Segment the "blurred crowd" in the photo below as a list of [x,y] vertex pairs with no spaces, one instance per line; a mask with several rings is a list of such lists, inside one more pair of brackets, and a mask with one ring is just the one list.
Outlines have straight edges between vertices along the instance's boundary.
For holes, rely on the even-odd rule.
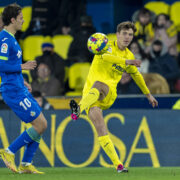
[[[143,7],[143,8],[137,11],[133,14],[132,19],[137,29],[133,42],[130,44],[129,48],[134,54],[136,59],[142,60],[142,64],[139,70],[142,73],[149,88],[153,94],[158,94],[179,93],[180,91],[179,85],[180,73],[180,62],[179,55],[177,50],[178,38],[178,32],[176,27],[170,19],[168,15],[163,13],[156,15],[149,10]],[[119,85],[119,93],[128,94],[134,94],[141,93],[139,89],[135,85],[131,79],[130,75],[125,73]]]
[[[41,104],[45,103],[43,97],[48,96],[75,95],[81,95],[82,90],[85,80],[85,75],[80,73],[81,68],[73,70],[81,75],[78,76],[74,74],[72,78],[76,85],[70,85],[74,84],[68,75],[73,71],[71,67],[78,63],[81,65],[85,63],[89,68],[94,56],[87,50],[87,41],[90,35],[96,32],[91,17],[87,15],[86,8],[86,0],[79,0],[77,4],[75,0],[53,0],[53,4],[51,0],[32,0],[32,13],[30,23],[26,31],[17,33],[16,37],[20,42],[30,36],[37,35],[41,35],[45,37],[41,47],[42,51],[42,55],[35,58],[37,62],[37,68],[30,72],[23,72],[25,78],[32,86],[34,96],[42,97]],[[178,33],[177,28],[170,19],[168,15],[161,13],[157,15],[144,7],[133,13],[132,19],[137,29],[135,36],[129,48],[133,53],[136,59],[140,59],[142,64],[139,70],[143,75],[146,82],[149,88],[153,94],[159,94],[180,93],[180,56],[176,46],[180,40]],[[70,35],[73,39],[69,47],[66,60],[60,56],[55,50],[51,37],[57,35]],[[117,90],[118,94],[140,94],[141,92],[134,82],[129,74],[124,73],[122,79],[118,85]],[[3,27],[1,20],[0,21],[0,29],[4,28]]]

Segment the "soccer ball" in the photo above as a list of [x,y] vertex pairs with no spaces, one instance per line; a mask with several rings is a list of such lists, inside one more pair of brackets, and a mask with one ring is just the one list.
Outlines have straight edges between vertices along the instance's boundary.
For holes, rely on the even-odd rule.
[[102,33],[94,33],[96,34],[92,34],[89,38],[87,44],[88,50],[94,54],[99,55],[100,55],[106,52],[107,51],[109,47],[108,46],[108,39],[106,35]]

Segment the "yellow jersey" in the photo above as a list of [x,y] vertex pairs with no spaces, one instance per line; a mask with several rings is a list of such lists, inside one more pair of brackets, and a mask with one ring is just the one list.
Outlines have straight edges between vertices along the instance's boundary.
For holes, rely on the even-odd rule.
[[121,79],[123,72],[126,72],[130,74],[140,88],[144,94],[149,94],[149,91],[146,85],[142,76],[138,70],[137,67],[130,65],[126,65],[125,60],[131,60],[135,59],[133,53],[127,48],[124,50],[120,50],[117,45],[117,41],[113,41],[109,43],[110,48],[109,46],[108,52],[103,54],[104,55],[95,55],[91,66],[87,78],[83,91],[83,95],[85,95],[92,87],[95,82],[98,81],[102,82],[109,86],[110,90],[116,93],[117,84]]

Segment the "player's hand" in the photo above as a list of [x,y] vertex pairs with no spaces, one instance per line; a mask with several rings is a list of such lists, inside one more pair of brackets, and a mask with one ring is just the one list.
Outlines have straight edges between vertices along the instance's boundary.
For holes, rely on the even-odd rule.
[[34,70],[37,65],[36,61],[29,61],[23,64],[21,64],[21,69],[24,70]]
[[126,60],[126,65],[133,65],[137,67],[140,67],[141,65],[141,60]]
[[27,88],[29,92],[32,92],[32,88],[31,85],[24,80],[24,84]]
[[153,108],[158,106],[158,101],[150,94],[148,94],[146,95],[149,102],[152,106]]

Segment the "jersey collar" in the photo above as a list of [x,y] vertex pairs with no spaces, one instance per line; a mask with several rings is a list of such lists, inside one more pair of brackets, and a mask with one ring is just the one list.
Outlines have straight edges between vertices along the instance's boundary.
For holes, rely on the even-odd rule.
[[15,37],[12,33],[9,32],[5,29],[3,29],[3,30],[12,36]]

